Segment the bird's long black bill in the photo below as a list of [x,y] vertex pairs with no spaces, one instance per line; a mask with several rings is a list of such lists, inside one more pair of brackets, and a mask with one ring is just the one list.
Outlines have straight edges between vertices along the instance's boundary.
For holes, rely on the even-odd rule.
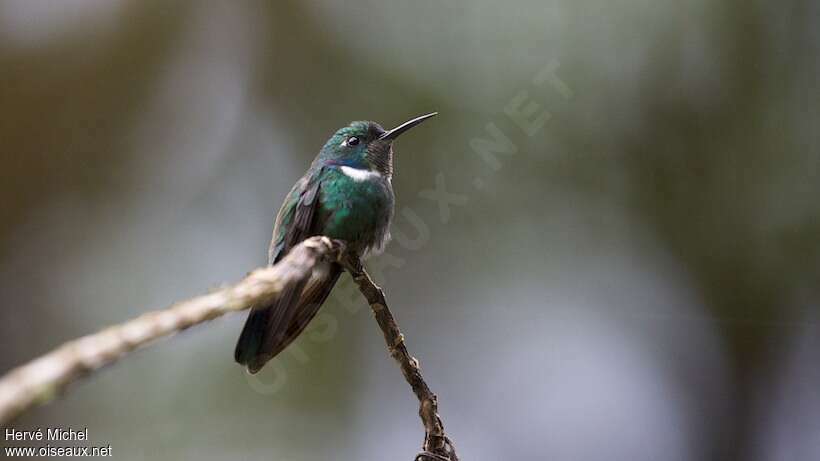
[[393,140],[406,131],[416,126],[422,122],[439,114],[438,112],[434,112],[424,115],[423,115],[408,121],[386,132],[378,138],[381,140]]

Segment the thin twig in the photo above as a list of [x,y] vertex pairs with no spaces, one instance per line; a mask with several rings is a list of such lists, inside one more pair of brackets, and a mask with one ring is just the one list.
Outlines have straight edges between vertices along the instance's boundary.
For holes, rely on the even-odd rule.
[[236,285],[224,288],[210,294],[180,302],[166,309],[150,312],[132,320],[66,343],[49,353],[8,372],[0,381],[0,426],[6,427],[13,419],[34,406],[48,402],[64,391],[69,384],[102,367],[113,363],[132,351],[153,341],[231,312],[245,310],[256,304],[268,303],[277,297],[284,289],[309,277],[315,265],[324,258],[337,259],[342,250],[342,244],[323,237],[314,237],[293,248],[284,259],[274,266],[255,270]]
[[370,305],[387,343],[390,354],[400,365],[402,373],[420,402],[419,414],[425,427],[425,437],[421,453],[416,456],[415,461],[458,461],[454,446],[445,433],[442,421],[438,413],[437,400],[422,377],[417,360],[410,355],[404,343],[404,338],[389,309],[383,292],[372,280],[358,259],[344,254],[344,244],[324,237],[312,237],[292,249],[285,258],[274,266],[255,270],[238,283],[209,294],[180,302],[166,309],[147,313],[137,318],[64,344],[53,351],[9,372],[0,379],[0,426],[6,427],[15,418],[37,405],[48,402],[65,391],[71,383],[105,366],[112,364],[132,351],[156,340],[229,313],[244,310],[259,304],[269,304],[287,288],[304,280],[311,275],[313,268],[323,259],[339,260],[351,274]]
[[437,398],[425,381],[421,373],[418,361],[410,355],[405,344],[404,338],[388,306],[382,289],[374,283],[358,258],[344,256],[341,261],[356,283],[370,305],[376,320],[382,330],[390,355],[399,363],[402,373],[420,402],[419,415],[425,428],[425,437],[421,452],[416,456],[415,461],[458,461],[454,445],[445,433],[443,423],[438,413]]

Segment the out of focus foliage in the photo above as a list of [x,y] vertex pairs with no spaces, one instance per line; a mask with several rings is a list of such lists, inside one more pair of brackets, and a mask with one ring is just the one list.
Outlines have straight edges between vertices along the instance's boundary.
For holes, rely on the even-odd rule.
[[[0,337],[4,338],[0,369],[4,371],[71,338],[231,280],[263,263],[273,217],[284,195],[334,129],[354,119],[372,119],[388,126],[433,109],[442,115],[397,143],[395,184],[399,208],[389,253],[372,262],[431,385],[439,393],[441,411],[463,459],[647,460],[816,459],[820,456],[820,181],[819,98],[820,2],[661,1],[379,2],[183,2],[80,0],[60,1],[0,0],[0,211]],[[241,316],[187,333],[144,352],[77,387],[66,398],[24,417],[19,428],[45,426],[88,427],[92,442],[112,444],[114,459],[381,459],[385,451],[409,458],[422,440],[414,401],[386,352],[364,304],[346,280],[311,331],[256,379],[247,378],[231,358]],[[489,161],[474,148],[501,132],[508,150]],[[519,109],[538,122],[527,133],[510,114]],[[435,202],[437,181],[451,196]]]

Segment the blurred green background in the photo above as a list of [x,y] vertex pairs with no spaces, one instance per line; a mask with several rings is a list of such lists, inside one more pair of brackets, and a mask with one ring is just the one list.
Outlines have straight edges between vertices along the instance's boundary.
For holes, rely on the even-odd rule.
[[[394,183],[398,202],[393,244],[371,264],[438,400],[446,426],[464,460],[804,460],[820,458],[820,144],[819,140],[820,3],[813,1],[660,1],[376,2],[221,1],[0,0],[0,212],[1,372],[35,357],[65,341],[242,277],[248,270],[264,264],[273,218],[284,196],[331,133],[351,120],[370,119],[389,127],[432,109],[442,114],[398,141]],[[23,416],[15,427],[88,427],[92,444],[112,444],[114,459],[380,460],[412,458],[423,439],[416,404],[364,303],[346,276],[307,334],[253,379],[231,360],[244,315],[234,315],[159,343],[73,387],[64,398]],[[447,191],[446,201],[432,200],[437,183]]]

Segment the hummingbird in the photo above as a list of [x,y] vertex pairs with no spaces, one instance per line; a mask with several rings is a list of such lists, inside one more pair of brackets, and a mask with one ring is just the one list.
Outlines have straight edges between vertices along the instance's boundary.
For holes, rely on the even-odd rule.
[[[355,121],[335,132],[326,142],[304,176],[293,186],[276,216],[268,256],[269,266],[277,263],[295,246],[309,237],[320,235],[346,242],[346,252],[361,259],[381,252],[390,239],[389,227],[394,213],[395,200],[391,180],[393,172],[393,143],[403,133],[438,114],[435,112],[417,117],[387,131],[373,121]],[[324,262],[315,268],[309,279],[286,290],[272,304],[254,306],[251,310],[236,345],[235,360],[251,373],[255,373],[300,335],[328,297],[344,268],[337,262]]]

